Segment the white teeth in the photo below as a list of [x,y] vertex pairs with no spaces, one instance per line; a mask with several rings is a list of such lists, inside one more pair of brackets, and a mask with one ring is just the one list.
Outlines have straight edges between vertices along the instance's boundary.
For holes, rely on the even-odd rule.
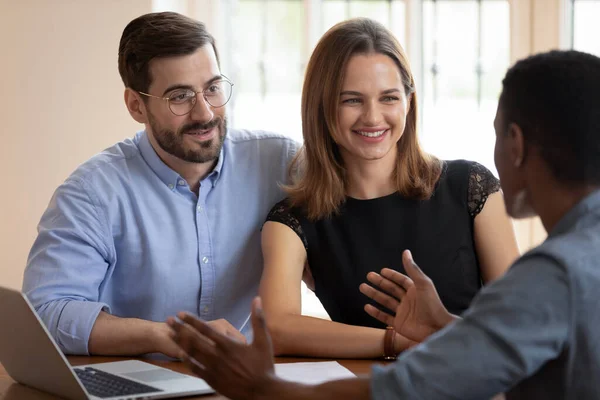
[[387,130],[382,130],[380,131],[373,132],[355,131],[359,134],[363,136],[370,137],[378,137],[382,135]]

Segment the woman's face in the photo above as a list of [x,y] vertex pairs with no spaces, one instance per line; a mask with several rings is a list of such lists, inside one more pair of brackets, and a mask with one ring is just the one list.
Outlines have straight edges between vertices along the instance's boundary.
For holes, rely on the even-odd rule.
[[404,132],[409,98],[406,96],[400,70],[391,58],[382,54],[373,53],[369,54],[358,54],[351,57],[347,65],[338,106],[338,131],[332,135],[334,140],[338,145],[345,164],[356,162],[372,161],[396,156],[397,143]]

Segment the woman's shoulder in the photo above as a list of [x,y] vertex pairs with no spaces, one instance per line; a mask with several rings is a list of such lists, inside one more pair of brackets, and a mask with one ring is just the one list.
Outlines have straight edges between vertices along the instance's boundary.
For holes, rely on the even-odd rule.
[[287,226],[293,230],[301,239],[306,250],[308,245],[306,237],[302,228],[302,223],[305,219],[300,208],[292,206],[289,198],[285,198],[273,206],[268,214],[265,222],[277,222]]
[[289,219],[291,216],[295,217],[295,209],[291,205],[289,198],[286,197],[272,206],[267,216],[266,221],[271,221],[282,222]]
[[453,160],[442,160],[442,168],[443,174],[445,173],[450,175],[454,178],[464,180],[479,176],[480,177],[493,177],[497,180],[489,168],[476,161],[461,159],[457,159]]
[[272,216],[282,216],[293,215],[297,218],[302,216],[302,208],[295,206],[293,206],[291,201],[289,197],[286,197],[278,202],[273,206],[269,212],[267,219]]
[[500,182],[488,168],[478,162],[469,160],[460,159],[458,160],[447,160],[443,161],[443,171],[440,180],[445,179],[448,189],[455,193],[461,199],[466,202],[471,217],[474,217],[481,212],[485,203],[490,195],[500,190]]

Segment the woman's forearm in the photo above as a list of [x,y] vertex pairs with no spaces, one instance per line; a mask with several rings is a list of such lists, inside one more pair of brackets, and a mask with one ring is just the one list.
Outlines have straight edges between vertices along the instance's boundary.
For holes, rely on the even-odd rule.
[[[268,315],[267,319],[272,338],[275,354],[279,356],[288,355],[297,355],[313,357],[334,358],[375,358],[383,356],[385,330],[367,327],[347,325],[322,319],[299,315]],[[408,348],[408,341],[397,334],[395,342],[397,351]]]

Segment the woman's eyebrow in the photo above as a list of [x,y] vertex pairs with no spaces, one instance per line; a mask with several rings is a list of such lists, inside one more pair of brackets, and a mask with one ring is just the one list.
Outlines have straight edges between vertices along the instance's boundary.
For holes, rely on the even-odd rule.
[[354,91],[344,91],[340,93],[341,96],[345,95],[360,96],[362,95],[362,93]]
[[[348,95],[349,96],[362,96],[362,93],[355,91],[342,91],[340,94],[340,96]],[[380,94],[386,94],[397,93],[401,93],[401,90],[397,88],[390,88],[392,89],[387,89],[381,92]]]

